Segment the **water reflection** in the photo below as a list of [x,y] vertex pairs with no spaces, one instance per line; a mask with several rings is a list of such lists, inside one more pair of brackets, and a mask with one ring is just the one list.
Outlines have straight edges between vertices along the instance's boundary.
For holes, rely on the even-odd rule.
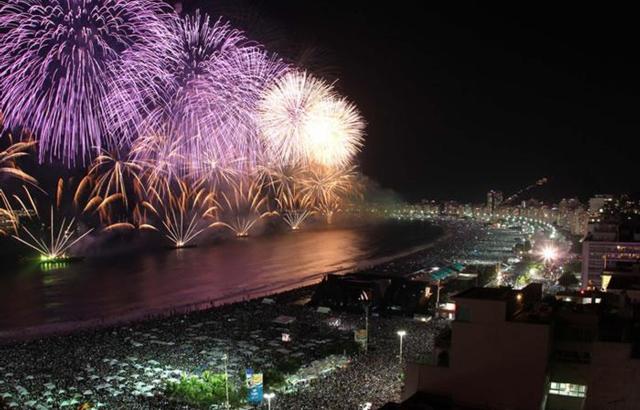
[[0,274],[0,332],[55,323],[82,321],[100,318],[111,318],[162,311],[172,307],[208,301],[219,302],[272,291],[300,286],[318,280],[324,273],[352,268],[361,263],[400,252],[410,247],[429,242],[439,230],[427,225],[408,225],[387,224],[367,227],[299,232],[245,239],[237,239],[214,245],[176,250],[166,250],[105,258],[93,258],[63,266],[31,266]]

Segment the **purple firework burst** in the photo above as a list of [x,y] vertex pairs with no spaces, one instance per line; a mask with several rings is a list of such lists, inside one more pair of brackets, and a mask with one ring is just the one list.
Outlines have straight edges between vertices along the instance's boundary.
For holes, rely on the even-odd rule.
[[39,160],[61,159],[68,165],[79,159],[84,162],[94,149],[117,142],[110,130],[109,121],[114,118],[109,112],[111,105],[107,103],[107,96],[111,94],[123,64],[129,56],[145,53],[163,44],[162,33],[165,27],[166,5],[159,0],[8,0],[0,8],[0,104],[8,127],[28,129],[40,142]]
[[219,20],[212,23],[207,15],[197,13],[185,17],[174,24],[170,40],[171,46],[164,65],[165,71],[161,79],[162,86],[146,89],[150,93],[145,100],[157,102],[156,106],[147,113],[142,113],[140,135],[167,132],[180,141],[180,153],[174,157],[182,161],[177,166],[181,171],[194,172],[210,163],[236,167],[243,167],[256,160],[258,147],[253,118],[256,103],[263,89],[275,78],[285,72],[287,66],[278,59],[270,56],[245,38],[242,32]]

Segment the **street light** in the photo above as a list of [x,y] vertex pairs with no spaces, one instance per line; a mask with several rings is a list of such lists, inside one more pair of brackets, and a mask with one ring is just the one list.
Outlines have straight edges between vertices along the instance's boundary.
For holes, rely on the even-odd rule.
[[365,353],[368,352],[369,326],[369,310],[370,306],[369,297],[367,292],[363,290],[359,298],[363,303],[365,311],[365,331],[366,337],[365,341],[364,346]]
[[271,401],[275,396],[275,394],[273,393],[267,393],[263,396],[267,399],[268,403],[268,410],[271,410]]
[[225,372],[225,381],[226,401],[226,408],[229,409],[230,407],[229,397],[228,378],[228,355],[225,353],[223,356]]
[[400,338],[399,353],[399,359],[400,363],[402,363],[403,345],[403,338],[406,334],[406,331],[402,330],[399,330],[397,333]]

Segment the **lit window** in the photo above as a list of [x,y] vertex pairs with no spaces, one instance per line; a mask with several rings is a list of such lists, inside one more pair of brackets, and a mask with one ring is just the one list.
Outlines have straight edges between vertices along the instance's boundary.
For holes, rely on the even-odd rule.
[[586,397],[586,385],[581,385],[568,383],[550,382],[549,394],[573,397],[578,397],[582,398]]

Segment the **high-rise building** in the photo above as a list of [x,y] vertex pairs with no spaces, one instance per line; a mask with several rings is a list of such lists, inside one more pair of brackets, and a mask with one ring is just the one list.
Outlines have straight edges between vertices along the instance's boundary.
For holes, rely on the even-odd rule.
[[627,266],[640,261],[640,221],[637,215],[620,209],[617,205],[617,201],[606,201],[598,210],[597,215],[590,218],[587,235],[582,244],[582,276],[583,286],[600,287],[602,283],[601,278],[603,271],[624,271]]
[[489,212],[493,213],[503,201],[503,192],[499,191],[492,190],[487,193],[487,203],[486,207]]
[[602,285],[602,275],[609,271],[618,271],[628,265],[640,262],[640,242],[595,241],[585,240],[582,247],[582,280],[583,286],[592,286],[598,288]]
[[606,194],[599,194],[589,199],[589,208],[588,210],[591,217],[596,217],[601,214],[604,210],[607,204],[613,201],[613,196]]

